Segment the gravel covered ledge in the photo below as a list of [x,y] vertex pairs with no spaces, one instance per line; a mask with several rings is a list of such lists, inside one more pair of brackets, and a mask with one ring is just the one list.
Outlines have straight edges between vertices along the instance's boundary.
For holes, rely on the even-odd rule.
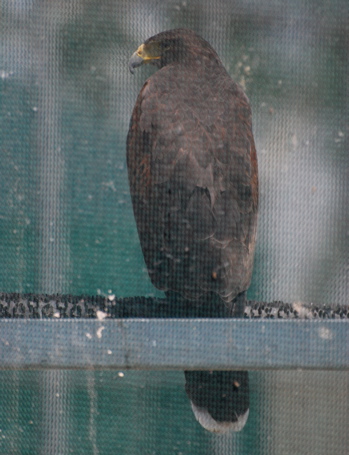
[[[220,314],[205,314],[205,309],[198,306],[190,308],[177,308],[170,304],[164,299],[137,297],[118,298],[113,295],[109,296],[87,296],[32,294],[0,293],[0,318],[24,318],[31,319],[54,318],[96,318],[100,317],[107,318],[162,318],[185,317],[220,317]],[[349,305],[341,305],[334,304],[328,305],[306,304],[298,302],[292,304],[276,301],[269,303],[253,301],[247,301],[244,318],[252,319],[349,319]]]

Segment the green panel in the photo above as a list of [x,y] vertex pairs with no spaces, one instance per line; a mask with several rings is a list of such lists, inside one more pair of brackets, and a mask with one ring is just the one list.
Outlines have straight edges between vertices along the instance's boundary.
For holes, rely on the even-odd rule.
[[209,435],[195,420],[184,390],[184,375],[180,372],[84,371],[60,371],[46,372],[28,371],[0,371],[0,453],[4,455],[41,453],[50,454],[101,454],[120,453],[133,455],[139,453],[148,455],[187,454],[268,454],[302,455],[308,453],[345,455],[347,451],[348,435],[347,429],[348,413],[346,395],[349,385],[348,375],[344,372],[279,372],[254,372],[250,373],[251,397],[251,407],[249,419],[243,432],[226,436]]

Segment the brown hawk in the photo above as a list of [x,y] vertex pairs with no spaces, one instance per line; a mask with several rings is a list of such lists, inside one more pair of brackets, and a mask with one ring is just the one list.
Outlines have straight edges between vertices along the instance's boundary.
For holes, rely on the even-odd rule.
[[[241,87],[232,80],[211,45],[191,30],[177,29],[160,33],[146,40],[130,58],[130,71],[147,62],[160,68],[144,84],[139,94],[132,114],[127,141],[127,161],[132,202],[141,245],[150,278],[155,287],[166,292],[169,299],[179,305],[208,306],[214,309],[220,307],[226,315],[242,316],[246,292],[251,280],[256,237],[258,198],[258,178],[256,153],[252,130],[251,113],[249,102]],[[219,432],[227,428],[240,429],[248,410],[248,372],[186,372],[186,389],[198,420],[208,429]],[[216,397],[214,389],[220,391]]]

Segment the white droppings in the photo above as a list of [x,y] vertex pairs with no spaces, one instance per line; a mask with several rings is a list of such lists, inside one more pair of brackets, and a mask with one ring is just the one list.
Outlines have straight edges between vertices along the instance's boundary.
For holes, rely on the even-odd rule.
[[112,354],[112,351],[111,350],[107,350],[107,354],[110,355]]
[[296,134],[294,134],[296,133],[292,134],[291,141],[292,146],[295,148],[297,148],[298,144],[298,139]]
[[90,333],[86,333],[86,337],[89,339],[92,339],[92,335]]
[[96,334],[98,338],[102,338],[102,332],[105,328],[106,327],[102,326],[96,331]]
[[114,192],[116,192],[117,191],[115,185],[113,181],[109,181],[107,182],[102,182],[102,185],[105,186],[105,187],[110,189]]
[[294,302],[292,305],[293,309],[298,313],[298,317],[301,319],[313,319],[313,314],[310,309],[309,309],[305,307],[303,302],[297,301],[299,302]]
[[107,313],[106,313],[102,311],[98,310],[96,313],[98,320],[102,320],[106,318],[107,317]]
[[333,337],[333,333],[330,329],[323,327],[322,326],[319,330],[319,334],[320,338],[328,340],[331,340]]
[[13,72],[9,72],[2,70],[0,72],[0,78],[3,80],[7,79],[7,78],[13,74]]

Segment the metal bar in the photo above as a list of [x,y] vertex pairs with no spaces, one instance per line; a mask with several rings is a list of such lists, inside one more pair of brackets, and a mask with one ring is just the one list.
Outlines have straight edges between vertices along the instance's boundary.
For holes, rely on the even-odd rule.
[[51,368],[74,369],[166,369],[170,370],[183,369],[232,369],[303,369],[340,370],[349,369],[349,320],[249,320],[227,319],[130,319],[98,320],[78,319],[54,320],[2,319],[0,323],[0,369],[47,369]]

